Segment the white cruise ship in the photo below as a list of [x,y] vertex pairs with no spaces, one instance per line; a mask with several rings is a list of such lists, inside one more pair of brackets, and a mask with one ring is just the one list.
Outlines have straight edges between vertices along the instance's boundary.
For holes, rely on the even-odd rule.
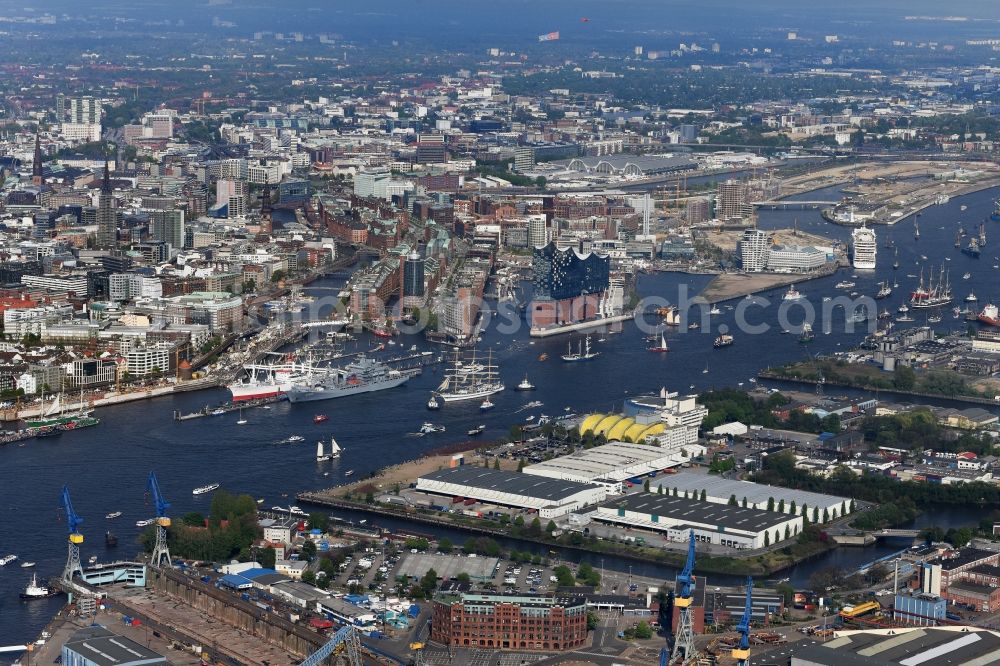
[[867,228],[864,224],[852,232],[852,264],[855,269],[875,269],[876,265],[877,243],[876,235],[873,229]]

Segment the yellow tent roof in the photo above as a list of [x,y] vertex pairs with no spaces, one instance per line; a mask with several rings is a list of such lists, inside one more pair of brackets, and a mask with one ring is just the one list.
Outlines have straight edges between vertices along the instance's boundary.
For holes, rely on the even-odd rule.
[[662,434],[666,428],[665,424],[661,422],[651,425],[640,433],[635,440],[635,442],[640,443],[644,442],[646,436]]
[[614,441],[620,440],[627,429],[635,423],[634,419],[627,417],[622,419],[607,432],[607,440]]
[[629,426],[625,431],[622,438],[625,441],[632,442],[641,441],[637,439],[640,434],[649,427],[648,423],[633,423],[633,425]]
[[594,429],[594,433],[598,435],[602,435],[606,436],[609,430],[616,424],[624,418],[621,414],[615,414],[613,415],[609,415],[600,421]]
[[584,419],[579,427],[579,431],[581,435],[589,431],[593,431],[595,426],[607,415],[598,413],[589,415]]

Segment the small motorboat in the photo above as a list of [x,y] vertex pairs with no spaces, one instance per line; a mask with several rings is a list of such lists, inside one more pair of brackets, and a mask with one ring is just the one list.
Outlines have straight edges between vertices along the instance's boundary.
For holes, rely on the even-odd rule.
[[313,416],[313,424],[320,424],[325,422],[329,420],[328,416],[324,414],[318,414]]
[[353,469],[351,470],[347,470],[344,475],[346,477],[350,476],[354,474],[354,470]]
[[225,414],[226,413],[224,409],[220,408],[216,408],[210,412],[210,415],[215,416],[220,416]]
[[478,425],[478,426],[467,431],[467,436],[477,436],[481,434],[486,430],[486,426],[483,424]]
[[19,566],[22,568],[31,568],[36,566],[36,562],[26,561]]
[[121,516],[123,512],[119,511],[115,511],[107,514],[106,517],[107,520],[115,519]]
[[96,555],[93,555],[88,558],[88,563],[89,565],[93,565],[97,563],[98,559]]

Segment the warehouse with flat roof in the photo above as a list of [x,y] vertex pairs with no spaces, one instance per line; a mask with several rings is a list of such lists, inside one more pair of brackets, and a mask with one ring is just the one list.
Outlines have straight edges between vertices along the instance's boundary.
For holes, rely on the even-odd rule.
[[773,500],[773,511],[783,508],[786,513],[791,513],[793,502],[795,514],[802,515],[804,507],[809,513],[808,518],[813,522],[823,522],[824,511],[829,521],[851,512],[852,499],[842,497],[779,487],[738,480],[723,478],[717,475],[688,472],[684,472],[657,480],[651,486],[651,491],[655,491],[655,486],[662,487],[665,494],[677,493],[682,496],[686,493],[700,497],[703,490],[705,501],[720,504],[728,504],[734,496],[737,504],[751,508],[766,510]]
[[689,531],[693,530],[696,540],[736,549],[758,549],[798,535],[803,529],[803,517],[769,511],[719,504],[677,496],[641,492],[610,500],[598,507],[592,518],[603,522],[636,527],[665,533],[668,540],[683,541],[688,539]]
[[880,629],[836,632],[836,637],[821,644],[797,647],[791,655],[791,666],[852,666],[856,664],[870,666],[908,666],[944,664],[984,665],[996,663],[1000,648],[1000,636],[997,632],[970,626],[951,626]]
[[596,504],[607,498],[608,488],[598,484],[582,483],[571,480],[556,480],[520,473],[464,465],[458,467],[439,470],[419,477],[415,486],[418,491],[457,498],[468,498],[495,505],[537,510],[541,518],[554,518],[589,505]]
[[691,458],[703,453],[705,448],[697,444],[663,447],[647,444],[639,444],[619,441],[577,451],[570,454],[527,466],[523,470],[524,474],[585,483],[601,483],[616,486],[622,481],[680,465]]

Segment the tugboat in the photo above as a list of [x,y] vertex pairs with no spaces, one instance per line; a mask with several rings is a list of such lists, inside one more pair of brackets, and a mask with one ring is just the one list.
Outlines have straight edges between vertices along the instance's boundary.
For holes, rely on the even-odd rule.
[[61,594],[61,591],[57,589],[51,589],[45,586],[38,585],[37,580],[37,576],[33,573],[31,581],[20,595],[20,598],[25,601],[30,600],[50,598]]
[[535,385],[530,382],[527,375],[525,375],[525,378],[514,388],[518,391],[530,391],[535,389]]
[[490,401],[488,397],[481,402],[480,409],[482,411],[487,411],[494,408],[495,404]]
[[441,406],[437,396],[432,395],[427,404],[427,409],[432,410],[438,410]]

